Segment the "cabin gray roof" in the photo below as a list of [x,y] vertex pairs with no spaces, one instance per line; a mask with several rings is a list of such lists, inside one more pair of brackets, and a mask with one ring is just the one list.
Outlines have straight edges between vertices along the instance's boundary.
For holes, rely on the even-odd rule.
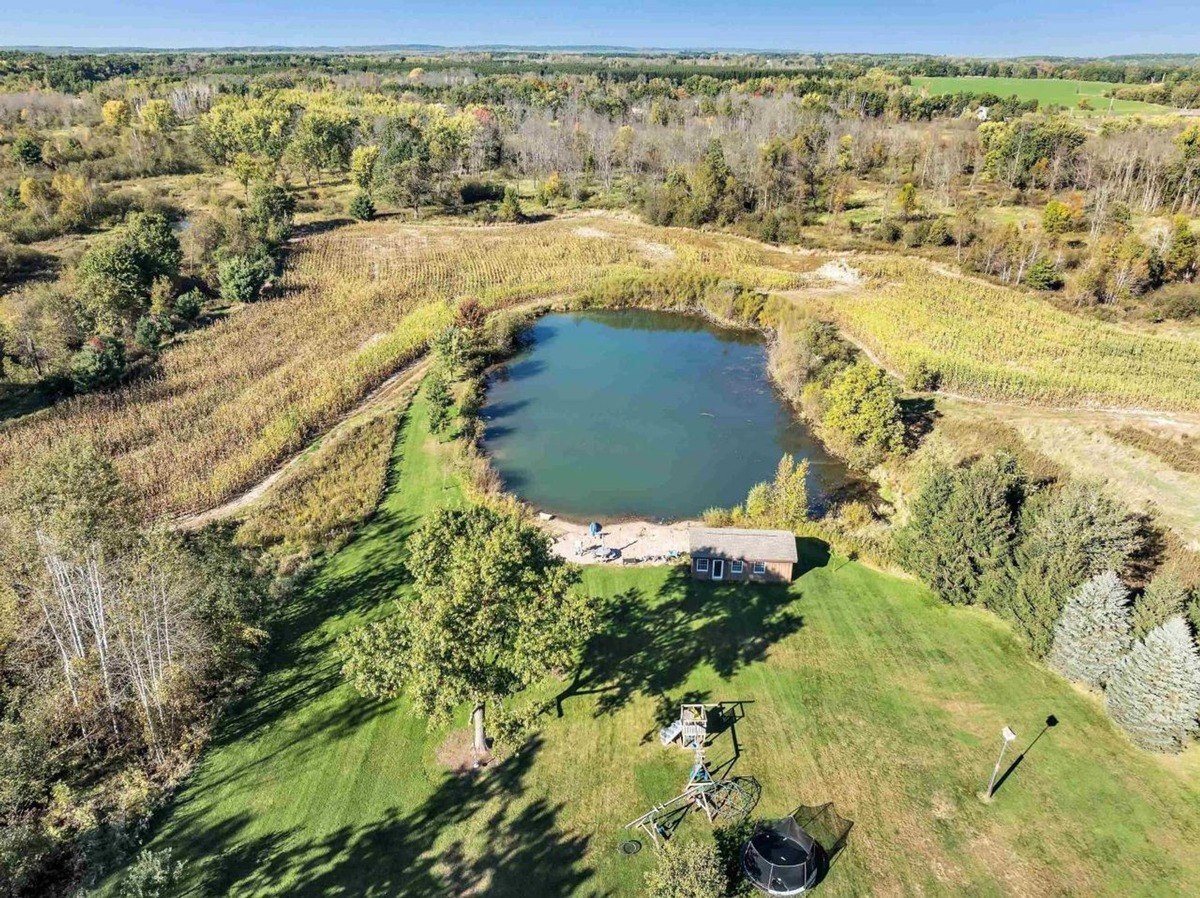
[[784,562],[798,562],[795,535],[789,531],[734,528],[689,528],[690,555],[732,560]]

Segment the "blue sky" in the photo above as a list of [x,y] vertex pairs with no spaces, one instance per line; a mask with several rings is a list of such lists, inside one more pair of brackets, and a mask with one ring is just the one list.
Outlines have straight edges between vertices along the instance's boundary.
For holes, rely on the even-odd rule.
[[1200,52],[1200,0],[1112,0],[1058,0],[995,2],[991,0],[741,0],[656,0],[595,2],[591,0],[390,0],[115,0],[0,0],[0,45],[151,46],[282,45],[426,43],[454,45],[507,43],[524,45],[599,44],[680,48],[711,47],[874,52],[903,51],[992,56],[1032,54],[1091,55],[1143,52]]

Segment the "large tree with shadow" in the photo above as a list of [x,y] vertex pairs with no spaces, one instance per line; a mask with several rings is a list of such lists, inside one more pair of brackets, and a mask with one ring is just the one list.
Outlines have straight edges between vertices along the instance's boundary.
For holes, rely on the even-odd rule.
[[348,634],[343,640],[344,671],[360,692],[377,698],[406,693],[433,722],[443,722],[464,703],[471,707],[476,752],[487,750],[483,714],[488,703],[498,703],[575,660],[578,649],[594,633],[598,616],[593,598],[575,588],[579,572],[552,553],[547,535],[517,515],[478,505],[465,511],[439,510],[411,537],[407,562],[416,592],[393,616]]

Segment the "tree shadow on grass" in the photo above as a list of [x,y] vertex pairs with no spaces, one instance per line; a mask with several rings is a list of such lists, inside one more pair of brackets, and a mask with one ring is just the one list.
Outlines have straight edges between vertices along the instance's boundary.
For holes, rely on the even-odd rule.
[[[639,694],[658,698],[660,710],[678,702],[666,696],[683,685],[700,665],[709,665],[725,680],[746,665],[764,659],[771,644],[799,630],[803,621],[793,604],[800,594],[795,584],[716,583],[693,580],[686,565],[674,568],[654,597],[635,589],[626,590],[609,601],[604,626],[589,644],[570,684],[556,698],[561,715],[563,701],[578,695],[597,695],[596,715],[615,712]],[[819,559],[810,551],[806,556],[815,563]],[[707,696],[693,695],[694,700],[704,700]]]
[[[341,618],[349,612],[364,612],[386,606],[409,579],[395,541],[403,539],[416,524],[416,519],[381,507],[369,527],[344,549],[357,551],[358,562],[351,570],[323,570],[294,591],[275,618],[271,646],[263,660],[261,677],[255,687],[229,710],[213,739],[214,747],[249,738],[277,723],[283,715],[330,692],[343,682],[333,645],[340,633]],[[355,702],[354,713],[368,716],[356,722],[362,723],[387,707],[387,702]],[[340,713],[328,722],[341,730],[357,724]],[[298,739],[315,733],[297,733]]]
[[[538,796],[526,801],[526,777],[540,749],[541,741],[533,740],[518,754],[476,776],[445,776],[423,802],[412,808],[394,807],[369,825],[342,827],[319,838],[302,840],[299,827],[248,838],[244,834],[253,821],[244,813],[202,830],[197,823],[182,825],[174,842],[177,857],[185,861],[191,895],[285,894],[291,896],[367,895],[424,898],[469,894],[507,898],[531,893],[561,895],[581,892],[593,874],[582,862],[589,845],[588,837],[561,832],[556,821],[563,805]],[[481,850],[460,839],[442,842],[449,829],[483,813],[474,828],[486,838]]]
[[904,427],[904,445],[911,450],[917,448],[928,434],[932,431],[937,419],[941,417],[932,398],[921,396],[901,399],[899,403],[902,423]]

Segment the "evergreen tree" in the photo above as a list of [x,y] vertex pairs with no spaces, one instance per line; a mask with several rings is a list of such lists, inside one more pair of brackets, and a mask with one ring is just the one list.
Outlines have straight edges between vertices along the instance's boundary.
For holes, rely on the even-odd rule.
[[998,454],[957,470],[939,466],[930,472],[913,503],[908,521],[895,535],[895,546],[899,562],[929,585],[943,600],[956,604],[969,604],[978,601],[985,582],[1004,566],[1010,557],[1015,533],[1014,510],[1024,489],[1024,478],[1011,455]]
[[1020,521],[1020,541],[1016,552],[1012,587],[995,595],[992,604],[1013,621],[1038,656],[1044,656],[1051,646],[1055,627],[1067,598],[1086,580],[1106,571],[1121,571],[1143,544],[1137,523],[1123,507],[1104,494],[1098,485],[1084,481],[1069,481],[1060,489],[1038,495],[1025,504]]
[[352,200],[349,206],[349,212],[352,217],[361,221],[368,221],[374,218],[376,213],[376,208],[370,194],[365,191],[359,191]]
[[1112,717],[1138,745],[1149,750],[1174,754],[1182,750],[1189,736],[1195,733],[1200,712],[1200,656],[1187,623],[1178,614],[1150,632],[1120,663],[1110,679],[1106,694],[1107,709]]
[[453,401],[449,388],[447,375],[443,367],[437,365],[429,375],[427,387],[427,397],[429,405],[430,427],[434,433],[442,433],[450,422],[450,411]]
[[511,223],[518,223],[524,221],[525,217],[515,188],[509,186],[505,188],[503,199],[497,208],[497,218],[501,221]]
[[1070,679],[1097,688],[1102,687],[1131,644],[1127,589],[1114,572],[1110,571],[1099,575],[1086,582],[1066,605],[1055,629],[1053,643],[1048,659],[1050,664]]
[[1134,603],[1131,620],[1133,636],[1137,639],[1143,639],[1148,633],[1171,617],[1184,611],[1189,598],[1189,591],[1176,573],[1169,571],[1155,576],[1141,597]]

